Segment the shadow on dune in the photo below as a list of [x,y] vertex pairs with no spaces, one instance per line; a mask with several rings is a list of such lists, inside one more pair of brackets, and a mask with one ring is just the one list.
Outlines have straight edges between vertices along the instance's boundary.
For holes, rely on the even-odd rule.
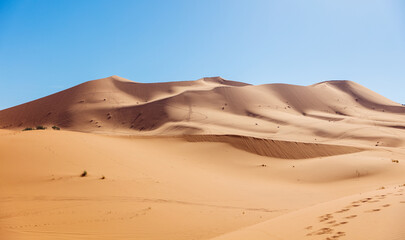
[[249,152],[263,156],[286,159],[301,159],[321,157],[346,154],[359,152],[365,150],[363,149],[354,147],[333,145],[320,144],[297,142],[282,141],[235,135],[186,135],[182,137],[191,142],[220,142],[227,143],[236,148]]
[[[364,107],[371,110],[380,110],[385,112],[394,113],[405,113],[405,107],[400,105],[396,106],[391,105],[381,104],[375,101],[373,101],[364,96],[352,85],[356,84],[350,81],[333,81],[327,83],[329,84],[340,90],[344,93],[350,96],[358,103]],[[371,91],[371,90],[368,89],[366,90],[374,94],[378,94]]]

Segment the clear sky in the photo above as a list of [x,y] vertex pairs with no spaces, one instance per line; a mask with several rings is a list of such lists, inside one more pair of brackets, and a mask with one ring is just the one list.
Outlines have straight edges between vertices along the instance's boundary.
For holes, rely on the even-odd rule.
[[67,88],[89,80],[115,75],[141,82],[151,82],[192,80],[209,76],[221,76],[227,79],[257,84],[281,82],[291,84],[308,85],[325,80],[346,79],[355,81],[397,102],[405,103],[405,1],[377,0],[244,0],[186,0],[180,1],[132,0],[0,0],[0,109],[23,103]]

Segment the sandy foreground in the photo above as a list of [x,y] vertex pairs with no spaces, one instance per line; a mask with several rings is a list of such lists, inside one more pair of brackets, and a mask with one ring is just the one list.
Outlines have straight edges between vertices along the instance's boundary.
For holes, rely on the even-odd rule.
[[[405,133],[405,108],[353,82],[328,82],[305,87],[288,85],[268,85],[254,86],[213,77],[196,81],[142,85],[117,77],[110,78],[92,81],[32,102],[0,111],[0,194],[0,239],[213,239],[239,240],[245,239],[405,239]],[[20,131],[26,127],[41,125],[47,126],[46,130]],[[60,126],[62,130],[51,130],[52,125]],[[87,170],[87,176],[81,177],[82,172]]]

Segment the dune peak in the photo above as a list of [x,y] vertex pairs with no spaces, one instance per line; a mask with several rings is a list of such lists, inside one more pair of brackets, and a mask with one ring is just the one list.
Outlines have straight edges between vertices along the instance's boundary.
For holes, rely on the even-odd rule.
[[351,80],[325,80],[327,81],[323,81],[318,83],[316,83],[311,86],[323,85],[327,84],[336,85],[349,85],[356,84],[357,86],[357,83]]
[[251,85],[246,83],[235,81],[227,80],[219,76],[214,76],[216,77],[206,77],[196,80],[199,81],[210,84],[218,84],[228,86],[244,86]]
[[213,77],[207,77],[201,78],[205,81],[212,81],[219,82],[223,82],[225,79],[219,76],[215,76]]

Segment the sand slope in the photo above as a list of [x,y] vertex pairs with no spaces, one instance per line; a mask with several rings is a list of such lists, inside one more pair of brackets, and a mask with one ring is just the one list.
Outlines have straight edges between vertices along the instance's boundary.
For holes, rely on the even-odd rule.
[[405,212],[405,194],[404,196],[405,185],[395,185],[382,190],[373,191],[357,194],[317,205],[299,210],[250,227],[246,228],[211,239],[214,240],[225,240],[229,239],[236,240],[254,239],[258,240],[271,239],[289,240],[302,239],[326,239],[328,240],[337,239],[402,239],[405,235],[405,230],[403,227],[403,220]]
[[[4,239],[207,239],[231,232],[237,233],[240,229],[263,222],[282,215],[317,204],[360,192],[372,191],[389,184],[405,182],[403,173],[405,169],[404,152],[394,148],[380,148],[348,154],[317,158],[294,160],[266,157],[251,153],[222,142],[191,142],[183,138],[153,138],[113,137],[65,131],[44,130],[30,131],[4,131],[0,132],[0,233]],[[308,216],[305,227],[312,224],[315,230],[323,227],[317,223],[317,215],[323,215],[324,208],[312,217]],[[325,213],[334,212],[337,205],[331,205]],[[284,233],[280,230],[276,234],[286,234],[292,231],[289,226]],[[79,177],[83,170],[87,170],[88,177]],[[257,235],[254,230],[252,236],[244,239],[255,239]],[[392,206],[402,199],[394,198]],[[399,164],[392,162],[392,158],[400,160]],[[298,230],[306,234],[299,224]],[[345,229],[347,236],[351,231]]]
[[284,141],[264,139],[234,135],[185,135],[182,137],[191,142],[220,142],[227,143],[236,148],[240,149],[263,156],[286,159],[300,159],[322,157],[353,153],[363,151],[364,149],[346,146],[341,146],[324,144],[320,144]]
[[196,81],[176,82],[146,84],[133,82],[117,76],[114,76],[106,78],[87,82],[52,95],[2,111],[0,121],[3,125],[2,128],[15,128],[34,127],[37,125],[45,125],[49,126],[54,125],[65,128],[83,131],[96,131],[101,127],[110,131],[117,128],[123,128],[128,131],[130,128],[143,129],[152,129],[163,123],[159,121],[170,121],[164,108],[165,99],[171,98],[191,90],[200,91],[207,91],[219,86],[244,86],[248,84],[229,81],[219,78],[204,78]]
[[[58,93],[24,104],[0,111],[0,234],[0,239],[166,239],[184,240],[223,239],[401,239],[405,238],[402,221],[405,209],[405,122],[404,107],[352,81],[328,81],[309,86],[298,86],[283,84],[269,84],[256,86],[215,77],[189,81],[145,84],[135,82],[116,76],[106,78],[87,82]],[[20,131],[26,127],[32,127],[46,125],[46,130]],[[61,127],[60,131],[51,129],[53,125]],[[79,176],[86,170],[87,176]]]

